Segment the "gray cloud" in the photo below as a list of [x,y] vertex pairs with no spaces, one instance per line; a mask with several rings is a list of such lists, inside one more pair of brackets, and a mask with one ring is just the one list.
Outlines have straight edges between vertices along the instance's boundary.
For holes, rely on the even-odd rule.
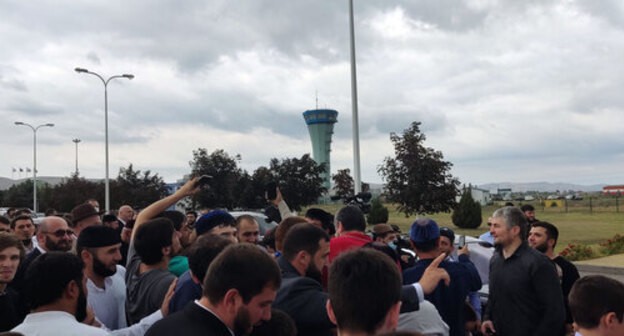
[[[105,75],[129,72],[136,75],[135,81],[117,80],[109,85],[110,138],[119,158],[153,170],[162,169],[169,181],[186,171],[191,148],[198,144],[184,137],[187,131],[200,143],[241,152],[255,161],[310,151],[307,131],[301,113],[316,106],[314,92],[319,91],[319,106],[336,109],[340,113],[334,136],[334,169],[350,165],[351,123],[347,2],[302,0],[284,1],[146,1],[77,3],[67,1],[13,2],[0,5],[5,16],[0,43],[8,46],[0,57],[0,116],[10,120],[18,118],[56,122],[55,132],[41,138],[52,149],[71,152],[71,137],[83,137],[85,147],[101,145],[103,137],[103,89],[96,79],[72,72],[79,65]],[[624,162],[618,127],[624,121],[621,55],[624,51],[623,8],[619,1],[494,1],[466,0],[382,1],[364,0],[355,2],[360,123],[365,180],[379,181],[375,166],[392,151],[388,133],[401,133],[413,121],[421,121],[429,146],[442,150],[464,182],[491,182],[490,178],[500,180],[543,180],[560,174],[557,180],[602,182],[618,180],[613,170]],[[85,153],[85,174],[100,175],[101,155],[88,156],[92,150]],[[0,151],[3,158],[17,150],[28,153],[28,146],[7,141]],[[163,162],[152,159],[142,152],[162,152]],[[267,143],[261,151],[254,148],[255,143]],[[239,140],[254,133],[253,140]],[[593,163],[597,172],[587,173]]]

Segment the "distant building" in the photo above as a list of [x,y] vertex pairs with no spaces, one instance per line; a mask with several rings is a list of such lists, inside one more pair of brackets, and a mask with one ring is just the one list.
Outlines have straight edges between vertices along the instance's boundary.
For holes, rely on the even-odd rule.
[[324,164],[326,169],[325,173],[321,174],[323,181],[323,186],[329,191],[331,186],[330,184],[331,180],[330,159],[331,145],[334,125],[337,121],[338,111],[327,109],[318,109],[314,110],[304,111],[303,116],[307,125],[312,144],[313,154],[313,158],[317,164]]
[[499,195],[499,198],[504,201],[511,201],[512,199],[512,189],[510,188],[498,188],[497,191],[497,195]]
[[604,186],[603,189],[603,194],[608,195],[619,195],[624,194],[624,185],[616,185],[612,186]]
[[491,193],[487,190],[481,189],[474,187],[471,190],[471,194],[474,200],[478,202],[483,206],[487,205],[492,203]]
[[[490,191],[482,189],[477,188],[473,186],[472,188],[471,186],[471,195],[473,199],[477,202],[479,202],[481,206],[484,206],[492,203],[492,198],[490,192]],[[456,201],[459,202],[461,195],[456,197]]]

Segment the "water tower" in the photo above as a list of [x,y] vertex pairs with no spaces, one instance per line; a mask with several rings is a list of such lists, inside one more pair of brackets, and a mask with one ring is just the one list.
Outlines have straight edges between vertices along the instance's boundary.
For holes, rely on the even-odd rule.
[[325,164],[326,171],[322,176],[324,181],[323,185],[329,192],[330,188],[330,179],[331,175],[330,164],[330,157],[332,137],[334,124],[337,122],[337,118],[338,112],[330,109],[317,109],[313,110],[304,111],[303,116],[307,125],[312,144],[313,153],[313,157],[317,164]]

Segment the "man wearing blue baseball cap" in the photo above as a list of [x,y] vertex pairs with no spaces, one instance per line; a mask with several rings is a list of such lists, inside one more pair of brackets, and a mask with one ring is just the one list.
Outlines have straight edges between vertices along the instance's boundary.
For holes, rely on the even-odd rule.
[[[469,292],[479,290],[482,284],[478,271],[468,257],[469,250],[465,247],[458,250],[458,262],[442,261],[439,267],[447,271],[451,280],[450,285],[446,286],[440,282],[433,292],[425,295],[426,299],[435,305],[442,318],[450,326],[450,335],[463,336],[465,332],[464,303]],[[432,261],[442,253],[440,249],[440,230],[436,222],[431,219],[423,218],[415,221],[412,225],[410,231],[410,240],[419,258],[414,267],[408,269],[403,272],[403,280],[404,284],[412,283],[418,281]]]

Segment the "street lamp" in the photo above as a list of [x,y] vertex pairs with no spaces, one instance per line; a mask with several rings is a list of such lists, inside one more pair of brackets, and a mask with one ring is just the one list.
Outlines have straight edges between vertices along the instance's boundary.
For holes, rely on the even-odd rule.
[[125,78],[131,80],[135,77],[131,74],[114,75],[105,80],[100,74],[78,67],[74,69],[77,73],[84,73],[93,75],[99,78],[102,82],[104,86],[105,118],[105,208],[106,212],[110,212],[110,196],[109,173],[109,151],[108,128],[108,108],[107,87],[110,81],[116,78]]
[[78,143],[82,142],[81,141],[81,139],[76,138],[71,141],[75,143],[75,174],[77,177],[79,173],[78,166]]
[[34,147],[33,154],[33,211],[37,214],[37,149],[36,151],[37,145],[37,130],[42,127],[52,127],[55,125],[51,123],[42,124],[34,127],[30,124],[22,122],[16,121],[14,125],[22,126],[26,126],[32,129],[34,137],[33,140],[33,149]]

